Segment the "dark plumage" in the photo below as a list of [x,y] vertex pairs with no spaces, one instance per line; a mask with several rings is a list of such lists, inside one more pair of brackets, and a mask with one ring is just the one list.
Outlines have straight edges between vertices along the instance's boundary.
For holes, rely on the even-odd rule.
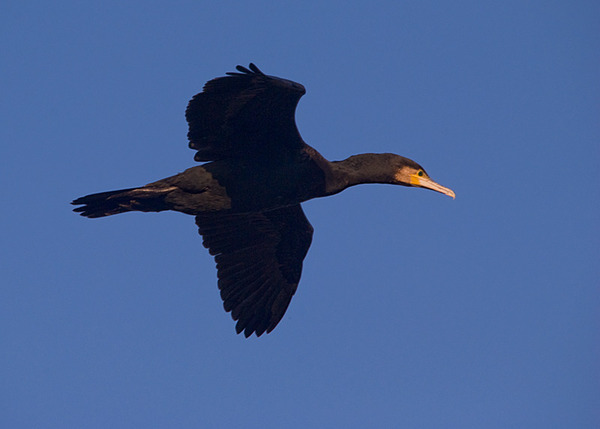
[[236,329],[247,337],[254,333],[258,336],[272,331],[284,315],[300,279],[303,261],[311,243],[313,230],[300,205],[304,201],[337,193],[353,185],[364,183],[384,183],[428,188],[454,197],[454,193],[431,180],[422,168],[412,160],[393,154],[358,154],[342,161],[330,162],[303,141],[296,127],[294,116],[297,103],[305,91],[303,85],[264,74],[251,63],[248,69],[238,66],[237,71],[207,82],[202,92],[193,97],[185,111],[189,127],[189,147],[197,151],[193,159],[207,163],[141,187],[88,195],[74,200],[75,211],[92,219],[130,211],[154,212],[172,210],[194,215],[205,246],[215,258],[218,274],[218,285],[225,308],[237,322]]

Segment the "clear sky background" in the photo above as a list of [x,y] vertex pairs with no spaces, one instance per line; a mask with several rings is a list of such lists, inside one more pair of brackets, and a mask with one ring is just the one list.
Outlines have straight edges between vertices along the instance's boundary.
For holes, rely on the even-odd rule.
[[[8,1],[1,6],[0,174],[2,179],[0,325],[0,427],[5,428],[197,428],[201,427],[288,428],[594,428],[600,427],[600,172],[600,3],[591,1],[347,1],[343,2],[227,1]],[[301,82],[308,88],[296,114],[302,137],[332,161],[363,152],[394,152],[417,160],[434,179],[456,191],[456,201],[431,191],[369,184],[303,205],[316,231],[299,288],[283,321],[272,334],[246,339],[235,334],[233,320],[223,311],[216,284],[214,261],[203,247],[192,217],[176,213],[131,213],[94,221],[72,214],[69,201],[84,194],[145,184],[194,166],[193,152],[187,148],[184,108],[206,81],[253,61],[267,73]]]

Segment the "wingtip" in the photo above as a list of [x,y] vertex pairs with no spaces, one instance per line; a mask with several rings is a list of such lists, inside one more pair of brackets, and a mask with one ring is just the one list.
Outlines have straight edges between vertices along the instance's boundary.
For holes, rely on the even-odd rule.
[[247,69],[246,67],[237,64],[236,69],[239,73],[233,72],[228,72],[225,74],[230,75],[239,75],[240,73],[246,75],[256,75],[265,76],[265,75],[254,63],[250,63]]
[[250,63],[249,66],[250,70],[256,74],[265,76],[264,75],[264,74],[254,63]]
[[265,333],[269,333],[271,331],[265,327],[258,325],[253,324],[247,325],[240,320],[238,320],[235,327],[236,333],[239,334],[243,333],[244,337],[248,338],[254,334],[255,334],[257,338]]

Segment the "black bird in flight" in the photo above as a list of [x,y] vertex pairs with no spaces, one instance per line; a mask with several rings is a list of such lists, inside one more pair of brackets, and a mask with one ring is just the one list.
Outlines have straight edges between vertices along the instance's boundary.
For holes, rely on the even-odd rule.
[[426,188],[454,197],[454,192],[434,182],[420,165],[410,159],[394,154],[359,154],[340,161],[330,162],[302,140],[295,123],[295,109],[305,90],[301,84],[265,74],[252,63],[248,68],[237,66],[237,71],[207,82],[202,91],[191,99],[185,113],[189,128],[189,148],[196,150],[195,161],[207,163],[190,168],[179,174],[139,187],[93,194],[76,199],[71,204],[81,205],[73,210],[91,219],[131,211],[154,212],[172,210],[194,215],[205,246],[215,258],[218,274],[218,285],[225,309],[237,321],[236,331],[248,337],[254,333],[258,336],[271,332],[282,318],[296,290],[301,276],[302,264],[311,243],[313,229],[299,204],[310,199],[336,194],[351,186],[364,183],[381,183]]

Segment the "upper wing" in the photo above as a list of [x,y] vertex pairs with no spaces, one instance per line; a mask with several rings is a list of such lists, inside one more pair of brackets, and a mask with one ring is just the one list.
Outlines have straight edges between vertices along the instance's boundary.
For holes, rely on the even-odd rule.
[[197,150],[195,161],[208,161],[228,158],[261,156],[279,151],[293,151],[302,149],[302,141],[295,124],[294,114],[298,101],[305,92],[303,85],[284,79],[265,75],[254,64],[250,64],[248,69],[238,65],[237,72],[226,73],[228,76],[214,79],[206,83],[202,92],[194,96],[189,103],[186,110],[186,119],[189,125],[188,135],[190,148]]
[[303,260],[311,244],[313,229],[299,204],[275,210],[261,213],[224,215],[202,214],[196,216],[196,222],[203,237],[203,243],[215,257],[218,273],[218,285],[226,312],[231,311],[232,319],[237,320],[236,329],[237,333],[243,332],[247,338],[254,332],[259,336],[274,329],[283,316],[296,290],[301,274]]

